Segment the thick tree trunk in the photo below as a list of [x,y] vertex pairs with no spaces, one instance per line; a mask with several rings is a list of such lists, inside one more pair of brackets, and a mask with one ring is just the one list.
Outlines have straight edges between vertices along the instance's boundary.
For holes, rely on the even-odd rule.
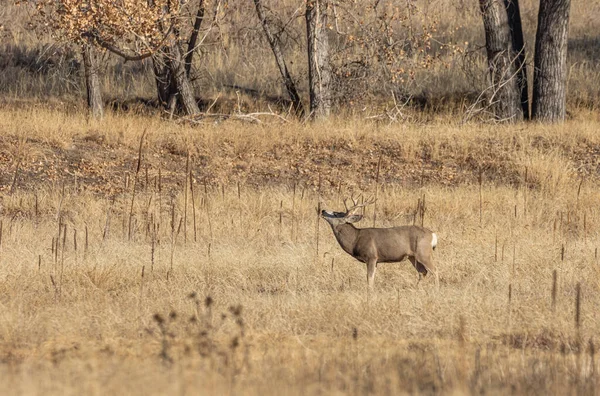
[[519,4],[518,0],[505,0],[505,4],[507,11],[508,21],[512,36],[512,46],[516,57],[517,81],[521,96],[521,105],[524,119],[529,119],[530,115],[529,104],[529,97],[527,75],[525,43],[524,38]]
[[152,57],[153,68],[157,90],[157,94],[159,105],[162,107],[167,108],[170,98],[174,95],[176,95],[176,89],[170,69],[166,63],[165,57],[157,54]]
[[331,107],[331,68],[329,62],[329,44],[327,30],[327,0],[307,0],[305,19],[306,17],[308,52],[309,92],[310,100],[310,113],[312,118],[326,118],[330,115]]
[[93,45],[85,43],[83,46],[82,50],[87,97],[87,103],[93,117],[96,118],[102,118],[104,114],[104,109],[101,92],[98,61],[94,50]]
[[264,11],[261,0],[254,0],[255,5],[258,17],[263,27],[266,36],[274,55],[278,67],[282,77],[293,107],[294,112],[299,116],[302,116],[304,112],[302,103],[294,81],[291,76],[287,67],[283,53],[280,48],[279,41],[275,38],[270,29]]
[[177,91],[177,98],[180,102],[185,113],[189,115],[193,115],[199,113],[200,111],[193,92],[193,88],[186,72],[184,60],[179,45],[174,38],[166,50],[167,63],[176,85]]
[[506,7],[503,0],[480,0],[480,6],[482,13],[484,25],[490,82],[490,88],[489,103],[497,120],[508,122],[516,122],[523,119],[523,110],[521,104],[521,93],[517,76],[517,56],[513,49],[513,41],[511,31],[509,27]]
[[541,0],[538,18],[538,24],[536,36],[534,67],[532,118],[538,120],[552,122],[559,122],[564,120],[566,111],[566,91],[567,69],[566,63],[568,27],[569,20],[570,0]]

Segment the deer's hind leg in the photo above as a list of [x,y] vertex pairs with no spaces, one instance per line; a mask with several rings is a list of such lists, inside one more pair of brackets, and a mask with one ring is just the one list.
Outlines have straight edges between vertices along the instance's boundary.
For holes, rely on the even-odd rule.
[[409,257],[409,260],[417,271],[419,275],[419,279],[422,276],[426,276],[428,272],[428,269],[420,262],[414,257],[410,256],[412,257]]
[[[435,265],[433,261],[433,250],[430,241],[422,239],[417,247],[417,251],[415,255],[415,259],[417,264],[425,268],[424,276],[429,272],[430,272],[434,275],[436,284],[439,288],[439,277]],[[420,269],[416,266],[417,270]]]
[[417,287],[422,279],[422,278],[426,276],[428,272],[426,268],[414,257],[410,256],[409,260],[417,271],[418,272]]

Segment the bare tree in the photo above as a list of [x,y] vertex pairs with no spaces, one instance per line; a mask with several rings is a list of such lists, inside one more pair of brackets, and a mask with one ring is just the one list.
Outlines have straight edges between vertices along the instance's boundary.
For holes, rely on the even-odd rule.
[[104,114],[104,108],[101,91],[98,60],[93,45],[88,43],[83,43],[82,48],[82,54],[84,67],[86,91],[87,93],[87,104],[94,118],[102,118]]
[[499,120],[511,122],[516,122],[523,119],[523,109],[521,105],[521,93],[517,76],[521,72],[517,66],[517,60],[519,56],[513,49],[513,35],[509,26],[506,6],[503,0],[480,0],[480,4],[484,25],[490,82],[489,102],[495,116]]
[[552,122],[563,121],[566,113],[565,97],[566,93],[567,68],[566,63],[568,26],[569,20],[570,0],[541,0],[539,9],[535,51],[532,114],[533,119]]
[[305,17],[307,34],[309,87],[310,105],[310,117],[314,119],[326,118],[330,115],[331,109],[331,71],[328,34],[327,30],[328,10],[328,0],[307,0]]
[[294,81],[288,69],[278,38],[271,32],[267,18],[263,8],[262,0],[254,0],[254,2],[257,14],[263,28],[266,37],[272,50],[278,67],[282,77],[293,107],[294,111],[297,115],[302,116],[304,112],[303,106]]
[[[486,45],[491,78],[492,102],[494,113],[498,119],[516,121],[522,118],[529,119],[529,110],[525,58],[525,51],[518,0],[480,0],[486,35]],[[565,105],[567,70],[566,61],[570,0],[541,0],[539,9],[535,48],[533,92],[531,115],[532,119],[553,122],[564,120],[566,110]],[[521,112],[517,112],[517,104],[520,95]]]

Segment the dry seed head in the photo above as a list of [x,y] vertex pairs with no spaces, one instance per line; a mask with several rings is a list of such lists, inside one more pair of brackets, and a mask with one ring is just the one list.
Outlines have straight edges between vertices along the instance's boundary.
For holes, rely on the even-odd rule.
[[242,305],[237,305],[235,306],[230,306],[229,311],[235,316],[240,316],[242,311]]
[[164,322],[164,318],[159,314],[157,313],[153,315],[153,320],[159,324],[160,325],[162,325]]

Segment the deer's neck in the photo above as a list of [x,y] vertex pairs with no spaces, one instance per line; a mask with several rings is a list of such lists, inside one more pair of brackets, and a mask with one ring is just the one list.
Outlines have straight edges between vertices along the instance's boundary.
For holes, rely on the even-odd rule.
[[353,254],[355,243],[358,237],[359,230],[351,224],[346,223],[341,225],[332,226],[333,232],[338,242],[344,251],[351,255]]

